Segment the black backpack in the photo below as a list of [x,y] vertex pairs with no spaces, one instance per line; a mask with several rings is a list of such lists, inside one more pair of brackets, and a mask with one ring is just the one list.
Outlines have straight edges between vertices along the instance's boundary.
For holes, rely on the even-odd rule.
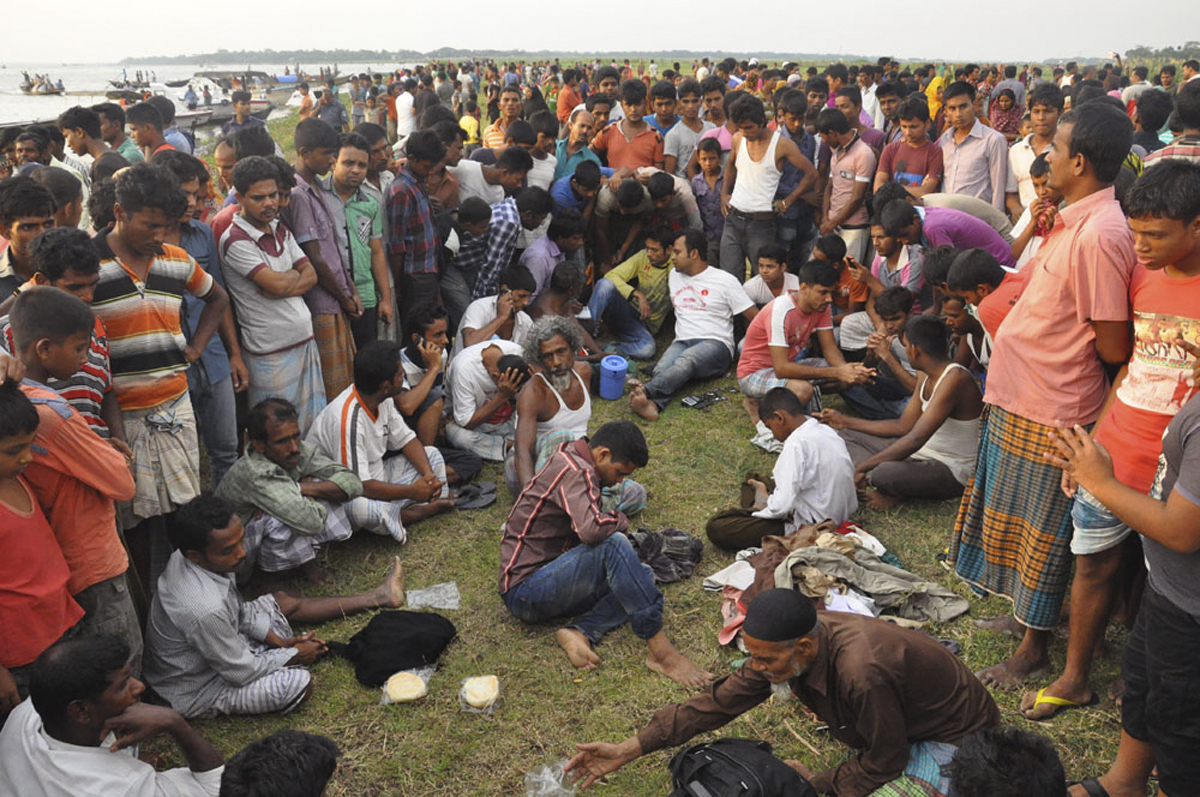
[[725,738],[692,746],[678,753],[671,761],[672,783],[675,790],[670,797],[817,797],[816,791],[802,776],[773,754],[771,745],[762,741],[732,738]]
[[378,613],[368,622],[367,626],[352,636],[348,644],[329,642],[328,646],[333,653],[343,656],[355,664],[356,678],[365,686],[380,687],[393,673],[434,664],[457,633],[453,623],[436,613],[389,610]]

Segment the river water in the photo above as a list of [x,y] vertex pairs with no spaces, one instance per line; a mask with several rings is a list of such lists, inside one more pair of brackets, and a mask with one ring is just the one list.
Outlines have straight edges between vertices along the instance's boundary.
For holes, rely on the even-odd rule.
[[[91,105],[105,100],[104,92],[112,88],[107,81],[122,79],[123,67],[117,64],[61,64],[1,63],[0,68],[0,123],[53,119],[64,110],[76,105]],[[165,64],[123,68],[131,81],[139,68],[145,74],[153,71],[159,82],[190,78],[198,71],[245,69],[283,75],[285,65],[277,63],[231,64],[195,64]],[[67,93],[62,95],[32,96],[23,94],[20,89],[24,71],[47,75],[51,81],[62,80]],[[395,64],[339,64],[338,68],[343,75],[352,72],[386,72],[395,68]],[[304,71],[318,72],[322,64],[302,64]]]

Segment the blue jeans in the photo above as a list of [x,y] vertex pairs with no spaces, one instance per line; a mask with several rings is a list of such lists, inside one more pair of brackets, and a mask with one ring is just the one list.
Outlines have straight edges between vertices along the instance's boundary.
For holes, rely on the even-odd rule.
[[732,361],[728,347],[721,341],[710,339],[674,340],[656,364],[652,378],[645,386],[646,394],[661,408],[666,405],[667,401],[689,381],[723,376],[728,370]]
[[851,387],[842,392],[841,396],[846,405],[866,420],[886,420],[900,417],[911,398],[911,392],[906,391],[897,379],[887,374],[879,374],[874,382]]
[[522,622],[539,623],[565,617],[574,617],[568,627],[576,629],[595,645],[607,633],[628,621],[634,634],[642,639],[649,639],[662,630],[663,596],[655,586],[652,568],[641,563],[629,540],[624,534],[616,533],[595,545],[578,545],[547,564],[502,596],[509,611]]
[[227,376],[215,383],[210,382],[201,362],[191,364],[187,372],[189,392],[195,414],[199,434],[204,443],[211,471],[211,490],[215,490],[227,471],[231,468],[238,458],[238,446],[236,404],[231,377]]
[[619,340],[617,351],[623,356],[634,359],[651,359],[656,351],[655,341],[646,324],[640,319],[640,314],[629,301],[620,295],[612,281],[603,277],[596,283],[588,305],[591,318],[595,321],[602,320],[607,327]]

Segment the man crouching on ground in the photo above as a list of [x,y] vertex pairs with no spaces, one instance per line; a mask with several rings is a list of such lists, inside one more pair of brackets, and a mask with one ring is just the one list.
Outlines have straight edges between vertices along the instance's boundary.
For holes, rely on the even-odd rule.
[[642,565],[624,532],[630,523],[622,512],[601,510],[601,489],[624,479],[648,462],[647,443],[639,428],[630,421],[613,421],[605,424],[591,437],[564,443],[523,489],[505,523],[501,548],[500,594],[510,612],[523,622],[538,623],[565,617],[574,618],[556,633],[558,642],[575,668],[594,669],[600,660],[592,648],[607,633],[628,621],[634,633],[648,643],[647,667],[685,685],[700,688],[712,677],[678,652],[662,630],[663,597],[655,586],[651,569]]

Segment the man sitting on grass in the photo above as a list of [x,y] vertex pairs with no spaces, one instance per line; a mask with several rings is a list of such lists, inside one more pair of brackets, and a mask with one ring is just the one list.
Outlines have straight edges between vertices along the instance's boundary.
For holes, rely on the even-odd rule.
[[749,505],[723,511],[708,521],[707,534],[716,546],[733,551],[759,545],[764,536],[790,534],[803,525],[830,519],[839,524],[848,519],[858,508],[853,482],[853,466],[845,444],[836,434],[805,414],[799,398],[786,387],[770,389],[758,404],[760,419],[776,440],[783,442],[783,449],[775,463],[771,484],[751,478],[746,483],[755,493]]
[[503,461],[511,449],[515,426],[513,418],[514,399],[529,375],[528,365],[521,356],[523,348],[510,340],[487,340],[465,348],[451,361],[446,380],[451,398],[452,416],[446,425],[446,435],[451,445],[466,451],[472,451],[487,461]]
[[874,421],[844,415],[835,410],[823,410],[819,419],[839,431],[855,464],[854,478],[857,489],[876,488],[868,495],[867,504],[876,509],[887,509],[906,499],[947,499],[959,496],[973,473],[977,451],[979,421],[982,411],[982,394],[968,369],[949,361],[948,330],[942,320],[925,314],[908,319],[905,329],[907,355],[919,375],[909,403],[899,419]]
[[750,660],[738,670],[717,680],[693,699],[660,709],[642,731],[618,744],[594,743],[576,745],[579,752],[565,767],[584,788],[642,755],[686,742],[698,734],[720,728],[770,698],[775,687],[785,687],[829,729],[831,737],[857,750],[854,756],[833,767],[814,773],[798,761],[787,761],[821,794],[868,795],[887,785],[883,794],[938,795],[948,792],[947,775],[940,769],[951,760],[959,743],[969,734],[999,725],[999,711],[989,693],[962,662],[929,635],[871,618],[840,612],[816,612],[811,600],[790,588],[763,591],[750,602],[742,632]]
[[[552,455],[564,444],[586,437],[592,409],[589,391],[593,373],[591,365],[575,357],[584,342],[574,318],[550,315],[539,319],[530,331],[526,347],[526,360],[539,364],[541,370],[532,377],[517,399],[517,420],[514,451],[506,461],[506,481],[514,496],[518,495]],[[631,479],[625,479],[617,484],[604,488],[602,506],[607,511],[616,510],[631,516],[641,511],[646,501],[646,489]]]
[[444,461],[436,448],[424,445],[414,432],[405,424],[393,399],[402,393],[405,377],[398,348],[393,341],[372,341],[357,352],[354,358],[354,383],[330,402],[317,418],[306,438],[328,457],[355,472],[362,481],[363,494],[349,501],[349,515],[354,526],[404,542],[407,535],[406,526],[448,510],[453,506],[449,498]]
[[651,380],[644,385],[631,379],[630,408],[646,420],[655,420],[672,395],[693,379],[709,379],[724,375],[728,370],[734,355],[734,317],[740,315],[751,322],[758,311],[743,289],[741,282],[730,273],[709,266],[707,262],[707,240],[702,232],[691,230],[679,235],[673,245],[674,269],[668,277],[668,287],[676,318],[675,339],[656,364]]
[[[753,319],[748,327],[737,369],[738,384],[746,398],[745,407],[752,421],[756,421],[758,400],[773,388],[783,387],[793,392],[804,403],[812,402],[818,409],[820,401],[814,382],[821,381],[844,386],[862,383],[874,376],[874,371],[860,363],[847,363],[835,342],[830,311],[831,295],[839,277],[831,264],[812,261],[800,269],[799,288],[794,294],[786,293],[773,300]],[[812,338],[820,343],[823,357],[806,357]]]
[[244,526],[230,503],[213,495],[201,495],[177,510],[171,534],[177,547],[159,580],[146,624],[145,680],[184,717],[291,712],[312,693],[311,677],[306,667],[326,653],[325,643],[310,632],[294,637],[290,622],[316,624],[381,607],[397,608],[404,600],[403,572],[397,557],[384,583],[371,592],[351,596],[299,598],[281,591],[246,602],[237,590],[234,578],[247,562]]
[[363,494],[363,484],[357,474],[325,455],[317,446],[302,440],[297,410],[283,398],[268,398],[253,406],[247,418],[248,449],[224,477],[215,493],[232,503],[247,531],[247,558],[267,573],[279,573],[298,569],[313,583],[324,583],[328,574],[314,564],[321,544],[348,539],[354,531],[348,512],[350,502]]
[[650,568],[642,566],[625,532],[630,524],[623,512],[602,510],[601,488],[616,484],[647,463],[648,451],[641,430],[630,421],[612,421],[601,427],[591,439],[580,439],[561,447],[525,487],[506,520],[501,543],[499,591],[508,610],[523,623],[539,623],[562,618],[573,618],[556,633],[558,642],[575,668],[594,669],[601,661],[592,648],[604,635],[629,621],[634,634],[648,643],[647,667],[693,689],[712,677],[678,652],[662,630],[663,596],[655,586]]

